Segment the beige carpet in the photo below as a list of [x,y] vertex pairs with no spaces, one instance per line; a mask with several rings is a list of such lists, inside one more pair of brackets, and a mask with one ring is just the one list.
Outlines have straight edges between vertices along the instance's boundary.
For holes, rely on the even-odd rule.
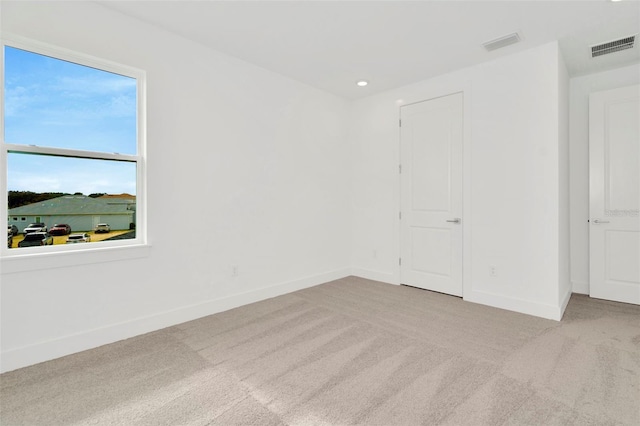
[[464,302],[457,298],[402,286],[394,286],[351,277],[211,316],[149,334],[1,375],[0,424],[10,425],[425,425],[589,425],[640,424],[640,307],[574,295],[561,323]]

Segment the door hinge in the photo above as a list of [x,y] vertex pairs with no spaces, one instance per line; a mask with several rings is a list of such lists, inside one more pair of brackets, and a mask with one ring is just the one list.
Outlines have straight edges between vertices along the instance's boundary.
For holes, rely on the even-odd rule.
[[402,212],[399,212],[399,218],[401,221],[402,217]]
[[399,164],[399,172],[401,175],[402,171],[402,166],[403,165]]
[[401,261],[401,258],[399,258],[399,263],[400,267],[402,263]]
[[399,119],[399,127],[403,126],[402,125],[402,121],[403,120]]

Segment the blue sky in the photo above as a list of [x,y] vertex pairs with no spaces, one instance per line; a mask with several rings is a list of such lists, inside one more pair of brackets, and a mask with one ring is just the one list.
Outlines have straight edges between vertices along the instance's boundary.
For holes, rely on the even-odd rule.
[[[4,139],[8,143],[130,154],[136,154],[136,83],[135,79],[59,60],[7,46],[5,50],[5,61],[4,102],[5,120]],[[92,193],[103,192],[117,194],[125,192],[135,194],[136,164],[112,161],[49,157],[14,153],[9,155],[7,184],[9,190],[44,192]]]

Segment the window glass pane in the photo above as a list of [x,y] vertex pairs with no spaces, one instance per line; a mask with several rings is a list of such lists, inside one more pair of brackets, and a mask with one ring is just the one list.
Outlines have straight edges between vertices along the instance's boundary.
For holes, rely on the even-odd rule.
[[126,154],[137,154],[136,116],[136,79],[80,65],[11,47],[5,45],[5,110],[5,141],[9,143]]
[[[7,174],[8,196],[8,211],[9,225],[16,225],[21,234],[35,232],[51,232],[53,239],[38,239],[33,245],[53,245],[74,243],[75,237],[68,242],[70,234],[87,233],[86,237],[80,238],[80,243],[93,243],[106,240],[135,238],[136,210],[136,163],[107,160],[86,159],[16,153],[9,153]],[[23,234],[14,238],[12,248],[27,246],[32,243],[20,243],[24,238]],[[52,230],[53,224],[68,224],[71,230],[57,228]],[[40,222],[47,228],[28,226]],[[13,220],[18,217],[26,222]]]

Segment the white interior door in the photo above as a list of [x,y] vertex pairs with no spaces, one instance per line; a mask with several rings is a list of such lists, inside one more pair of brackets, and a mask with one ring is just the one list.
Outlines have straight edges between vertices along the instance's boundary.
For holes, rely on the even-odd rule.
[[618,89],[594,93],[590,97],[589,145],[590,167],[590,295],[593,297],[629,303],[640,304],[640,99],[640,86],[630,86]]
[[443,97],[401,107],[401,254],[400,267],[401,283],[458,296],[462,295],[462,224],[463,104],[462,92]]

